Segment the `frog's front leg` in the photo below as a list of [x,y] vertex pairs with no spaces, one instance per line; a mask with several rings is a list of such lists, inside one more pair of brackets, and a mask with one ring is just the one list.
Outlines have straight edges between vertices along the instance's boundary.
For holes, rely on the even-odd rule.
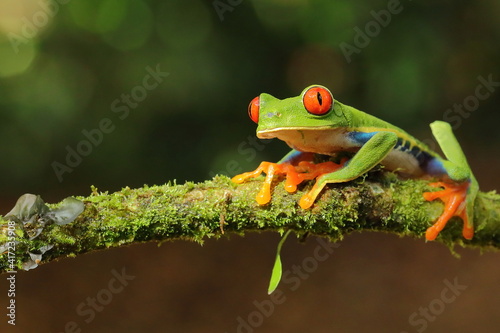
[[271,179],[276,174],[284,174],[294,171],[289,166],[297,164],[301,161],[308,160],[312,160],[314,154],[300,152],[296,150],[292,150],[286,155],[277,163],[269,162],[261,162],[259,166],[253,171],[243,173],[237,175],[232,178],[232,181],[238,184],[245,182],[247,179],[259,177],[263,172],[269,177],[266,177],[266,182]]
[[242,183],[250,178],[254,178],[259,177],[262,173],[266,173],[266,177],[259,192],[256,197],[256,201],[261,205],[267,204],[271,199],[271,185],[275,175],[285,174],[286,175],[294,173],[294,167],[290,164],[281,164],[269,162],[261,162],[257,169],[253,171],[237,175],[232,178],[232,181],[238,184]]
[[[302,208],[306,209],[312,206],[314,202],[326,184],[346,182],[354,179],[369,171],[384,159],[397,143],[397,135],[392,132],[379,131],[381,132],[374,132],[372,136],[366,141],[355,155],[340,169],[336,171],[322,175],[317,179],[312,189],[302,197],[299,203]],[[362,139],[366,138],[365,134],[361,134]]]
[[299,184],[305,180],[313,179],[324,173],[329,173],[341,167],[341,164],[337,164],[333,162],[326,162],[315,164],[312,161],[314,157],[314,153],[306,153],[295,150],[291,151],[277,163],[267,162],[263,162],[253,171],[237,175],[232,178],[232,181],[239,184],[251,178],[259,177],[263,173],[267,174],[260,191],[256,197],[256,201],[261,205],[267,204],[271,199],[271,188],[272,182],[275,176],[285,175],[286,178],[284,186],[289,193],[295,192]]
[[233,177],[232,181],[238,184],[242,183],[251,178],[259,177],[262,173],[266,173],[266,178],[263,183],[261,189],[256,197],[256,201],[261,205],[267,204],[271,199],[271,185],[275,175],[286,175],[287,179],[285,186],[288,192],[293,192],[298,184],[302,181],[296,172],[292,164],[305,159],[309,158],[309,155],[295,150],[292,150],[277,163],[267,162],[261,162],[259,166],[253,171],[240,174]]
[[468,164],[465,156],[448,123],[440,121],[436,121],[430,125],[434,136],[438,142],[445,155],[448,160],[435,159],[431,165],[432,173],[440,173],[446,175],[452,182],[445,181],[429,184],[434,187],[443,187],[445,190],[424,193],[424,198],[429,201],[439,198],[443,201],[445,205],[443,213],[433,225],[427,229],[426,236],[427,240],[434,240],[452,217],[457,216],[461,217],[463,221],[463,236],[467,239],[472,239],[474,233],[473,222],[473,214],[475,199],[479,190],[479,186]]

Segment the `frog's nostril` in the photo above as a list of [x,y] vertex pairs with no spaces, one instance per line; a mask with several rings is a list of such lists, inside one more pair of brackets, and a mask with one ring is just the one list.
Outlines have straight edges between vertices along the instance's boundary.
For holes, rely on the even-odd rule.
[[265,117],[268,118],[281,117],[281,113],[277,112],[269,112],[265,114]]

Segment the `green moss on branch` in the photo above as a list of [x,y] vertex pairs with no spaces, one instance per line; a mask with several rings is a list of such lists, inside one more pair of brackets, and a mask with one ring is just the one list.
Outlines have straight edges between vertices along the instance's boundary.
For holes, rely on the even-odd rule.
[[[227,177],[219,176],[212,180],[197,184],[187,183],[182,185],[170,184],[159,186],[146,186],[136,189],[125,188],[115,193],[98,193],[95,188],[89,197],[78,197],[85,205],[84,211],[74,222],[64,225],[51,224],[45,227],[40,235],[31,241],[22,229],[17,231],[17,242],[14,256],[17,269],[30,260],[29,252],[35,253],[45,246],[53,245],[52,249],[43,254],[42,263],[65,257],[71,257],[97,250],[126,245],[139,242],[175,240],[179,239],[200,242],[209,237],[221,237],[223,233],[240,233],[269,230],[274,231],[291,229],[300,234],[308,233],[336,240],[353,231],[374,230],[394,233],[404,236],[423,238],[425,231],[440,214],[443,207],[441,201],[425,202],[421,193],[431,190],[424,180],[401,180],[389,173],[375,171],[368,178],[331,186],[325,191],[311,210],[302,210],[297,203],[303,193],[311,184],[294,194],[286,193],[281,183],[275,187],[272,202],[265,206],[259,206],[254,199],[262,183],[259,179],[240,185],[233,184]],[[476,205],[476,234],[471,241],[464,240],[461,235],[462,222],[458,219],[451,221],[437,240],[451,246],[458,244],[467,247],[500,248],[500,196],[493,193],[480,193]],[[9,271],[8,257],[6,252],[0,259],[0,272]],[[0,244],[6,240],[7,221],[0,218],[3,224],[3,233],[0,237]],[[58,205],[49,205],[52,209]]]

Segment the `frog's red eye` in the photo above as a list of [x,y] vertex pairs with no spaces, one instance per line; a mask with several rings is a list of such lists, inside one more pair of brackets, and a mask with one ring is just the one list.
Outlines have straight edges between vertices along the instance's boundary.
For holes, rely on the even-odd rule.
[[248,112],[249,116],[253,122],[258,123],[259,117],[259,108],[260,100],[258,96],[251,101],[248,107]]
[[312,87],[305,92],[303,96],[303,104],[307,111],[312,114],[317,115],[323,115],[330,111],[332,107],[333,103],[333,98],[330,92],[324,88],[320,87]]

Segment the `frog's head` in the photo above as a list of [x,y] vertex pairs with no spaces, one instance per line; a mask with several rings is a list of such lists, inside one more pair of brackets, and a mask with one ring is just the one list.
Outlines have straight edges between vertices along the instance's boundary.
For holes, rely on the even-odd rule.
[[346,108],[340,103],[335,101],[331,92],[325,87],[318,85],[306,87],[299,96],[281,100],[264,93],[252,100],[249,106],[249,115],[252,120],[258,124],[257,135],[260,139],[278,138],[286,142],[293,147],[299,147],[306,140],[308,145],[317,140],[319,136],[329,133],[338,129],[343,130],[349,126],[350,121],[350,117]]

